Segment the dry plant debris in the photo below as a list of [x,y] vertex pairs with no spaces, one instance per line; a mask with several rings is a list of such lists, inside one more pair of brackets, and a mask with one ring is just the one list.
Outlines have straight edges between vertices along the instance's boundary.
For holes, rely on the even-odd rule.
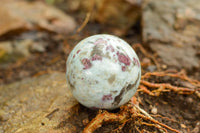
[[[200,83],[199,81],[190,79],[187,75],[185,75],[182,71],[178,73],[168,73],[167,71],[165,72],[149,72],[143,75],[141,78],[139,89],[138,91],[142,91],[152,96],[159,96],[161,92],[172,91],[177,92],[179,94],[191,94],[195,93],[200,99]],[[152,83],[148,81],[144,80],[145,79],[149,78],[151,76],[163,77],[166,76],[178,78],[182,80],[186,81],[194,86],[194,88],[190,88],[174,86],[169,83]],[[151,91],[147,88],[156,88],[158,89],[154,90]]]
[[[164,132],[166,133],[169,131],[179,133],[181,132],[168,126],[156,120],[149,114],[145,111],[139,107],[139,101],[138,103],[135,97],[133,97],[129,103],[123,106],[121,106],[120,111],[117,113],[109,113],[108,111],[104,110],[100,110],[96,116],[85,128],[83,132],[84,133],[91,133],[95,131],[96,129],[101,127],[104,122],[118,122],[122,124],[116,129],[111,132],[118,132],[124,127],[126,123],[132,120],[134,120],[135,128],[139,133],[146,132],[150,132],[148,131],[139,127],[139,126],[144,125],[150,127],[154,127],[160,131],[160,132]],[[148,94],[149,95],[154,96],[158,96],[162,93],[171,91],[175,92],[179,94],[196,94],[200,99],[200,81],[194,80],[189,78],[184,72],[185,71],[177,72],[163,71],[161,72],[148,72],[142,75],[140,85],[138,89],[138,92],[143,92]],[[185,87],[175,86],[169,83],[153,83],[147,80],[153,76],[160,77],[165,77],[176,78],[184,81],[193,86],[194,87],[188,88],[190,87]],[[152,59],[157,66],[160,66],[156,61],[154,57],[147,53],[145,49],[139,43],[135,46],[141,50],[143,54]],[[159,117],[163,119],[171,121],[176,121],[174,120],[160,115],[156,115],[155,117]],[[154,88],[153,90],[151,89]]]
[[[131,100],[128,104],[121,107],[119,113],[109,113],[108,111],[104,110],[100,110],[97,115],[86,127],[83,132],[84,133],[91,133],[95,131],[98,128],[102,126],[103,122],[112,122],[117,121],[121,123],[122,123],[118,128],[112,131],[113,132],[118,132],[123,128],[126,123],[132,120],[137,121],[135,124],[135,128],[139,131],[137,132],[141,132],[138,126],[143,125],[156,127],[160,132],[168,132],[167,129],[177,133],[181,133],[179,131],[168,126],[162,123],[161,123],[150,116],[147,112],[142,109],[136,104],[135,105],[134,100]],[[146,122],[144,121],[148,121],[148,123]],[[134,96],[133,99],[135,98]]]

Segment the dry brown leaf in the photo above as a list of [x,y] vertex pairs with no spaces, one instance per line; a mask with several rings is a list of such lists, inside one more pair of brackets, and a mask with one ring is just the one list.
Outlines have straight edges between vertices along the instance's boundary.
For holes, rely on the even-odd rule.
[[76,27],[76,23],[74,19],[68,15],[59,10],[51,6],[39,1],[33,2],[18,1],[12,0],[1,0],[0,9],[0,19],[1,17],[0,26],[0,36],[9,32],[15,31],[18,30],[24,30],[42,29],[57,33],[64,34],[68,34],[68,33],[73,31]]

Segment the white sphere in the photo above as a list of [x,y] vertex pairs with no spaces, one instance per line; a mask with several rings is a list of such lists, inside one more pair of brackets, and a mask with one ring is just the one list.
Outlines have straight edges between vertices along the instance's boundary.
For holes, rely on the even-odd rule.
[[66,70],[67,83],[73,94],[76,99],[83,105],[90,108],[107,109],[115,109],[128,102],[135,93],[139,84],[141,76],[141,68],[139,60],[136,54],[129,44],[123,40],[113,35],[100,34],[98,35],[91,36],[79,42],[71,52],[66,63],[67,71]]

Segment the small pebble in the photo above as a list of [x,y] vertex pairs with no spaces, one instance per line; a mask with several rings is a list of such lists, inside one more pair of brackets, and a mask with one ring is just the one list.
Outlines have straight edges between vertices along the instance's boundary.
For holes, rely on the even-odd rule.
[[190,97],[189,97],[185,100],[189,103],[193,103],[193,99]]
[[152,72],[156,70],[158,68],[154,65],[150,65],[152,66],[148,66],[147,69],[148,71]]
[[181,125],[182,128],[186,128],[186,125],[182,124]]
[[158,111],[156,107],[152,107],[151,112],[151,113],[155,115],[155,113],[156,115]]

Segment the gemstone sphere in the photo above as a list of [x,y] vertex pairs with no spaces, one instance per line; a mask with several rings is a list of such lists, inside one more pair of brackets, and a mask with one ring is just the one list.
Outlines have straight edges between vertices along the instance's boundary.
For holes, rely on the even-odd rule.
[[141,74],[141,68],[140,63],[138,57],[135,52],[130,45],[123,40],[115,36],[111,35],[103,34],[94,35],[80,41],[71,52],[67,59],[66,66],[66,75],[68,87],[70,88],[74,97],[83,105],[89,108],[96,109],[115,109],[128,102],[135,93],[140,82]]

